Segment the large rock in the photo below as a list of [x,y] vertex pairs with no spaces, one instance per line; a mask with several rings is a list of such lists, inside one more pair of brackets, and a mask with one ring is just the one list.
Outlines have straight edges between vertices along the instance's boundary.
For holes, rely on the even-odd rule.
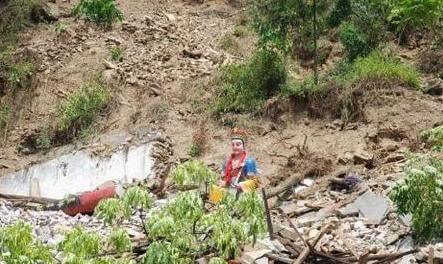
[[256,263],[256,260],[260,259],[267,254],[272,252],[273,251],[266,249],[261,250],[255,251],[245,252],[243,255],[241,259],[242,261],[242,263],[248,264],[252,264]]
[[356,199],[354,202],[339,210],[342,215],[347,216],[355,214],[359,214],[359,216],[364,217],[375,222],[380,223],[385,217],[388,212],[389,206],[388,199],[379,195],[375,194],[371,191],[367,191]]
[[60,12],[56,4],[50,3],[46,3],[41,5],[37,5],[33,10],[31,14],[32,19],[37,22],[43,21],[47,22],[51,22],[56,21],[60,18]]

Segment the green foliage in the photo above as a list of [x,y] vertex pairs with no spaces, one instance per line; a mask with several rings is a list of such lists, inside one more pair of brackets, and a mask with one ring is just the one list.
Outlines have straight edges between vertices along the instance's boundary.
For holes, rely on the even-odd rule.
[[255,243],[257,238],[257,235],[265,232],[266,228],[264,219],[265,213],[263,205],[263,201],[260,196],[258,196],[256,192],[248,192],[250,193],[245,193],[241,196],[236,205],[237,212],[241,215],[240,219],[247,223],[247,236],[252,237],[252,242]]
[[208,263],[209,264],[228,264],[228,262],[222,258],[216,257],[214,257],[210,259]]
[[78,136],[83,131],[87,129],[92,123],[101,110],[103,110],[110,100],[110,96],[108,91],[101,80],[93,79],[83,84],[80,90],[71,94],[63,104],[61,104],[58,110],[59,116],[59,130],[64,133],[73,135],[74,136]]
[[106,223],[111,224],[115,222],[119,222],[129,217],[130,215],[130,210],[128,207],[122,200],[114,198],[110,198],[110,199],[101,200],[100,202],[97,206],[95,210],[95,213],[97,217],[101,219]]
[[55,32],[59,35],[66,31],[66,30],[68,27],[68,25],[66,23],[62,22],[59,22],[55,23],[55,29],[54,27]]
[[[328,5],[327,1],[321,0],[316,0],[314,5],[314,1],[294,0],[257,0],[253,2],[251,10],[252,24],[259,36],[259,47],[276,47],[285,54],[289,51],[292,46],[298,46],[303,51],[313,53],[313,44],[317,37],[325,33]],[[313,18],[315,13],[316,19],[317,36],[314,36]]]
[[11,114],[11,111],[9,107],[5,105],[1,105],[3,106],[0,106],[0,130],[6,128],[9,122]]
[[406,177],[395,186],[390,196],[396,205],[399,214],[412,214],[412,226],[418,239],[422,241],[434,238],[441,239],[443,236],[443,160],[432,157],[412,157],[404,168]]
[[16,54],[12,49],[6,49],[0,52],[0,82],[3,82],[4,87],[14,90],[20,87],[25,87],[26,81],[30,79],[35,70],[35,66],[27,56],[20,56],[20,54]]
[[306,98],[310,95],[314,94],[320,90],[322,86],[315,84],[314,75],[310,75],[301,81],[296,81],[288,82],[284,85],[281,88],[280,94],[283,96],[293,96],[302,98]]
[[[256,193],[242,194],[238,200],[231,194],[224,196],[221,202],[214,207],[208,213],[203,200],[202,195],[199,191],[195,190],[180,193],[165,206],[160,209],[156,208],[149,210],[145,210],[147,216],[144,227],[152,242],[149,246],[143,263],[194,263],[195,259],[201,252],[214,251],[216,255],[227,259],[237,256],[240,251],[240,245],[253,241],[265,231],[265,223],[263,203]],[[208,178],[215,182],[211,171],[200,162],[188,162],[176,168],[171,174],[196,173],[204,175],[194,176],[179,176],[180,182],[199,183],[206,182]],[[124,196],[121,203],[123,205],[104,206],[105,202],[101,202],[96,210],[96,214],[107,217],[107,222],[113,222],[121,216],[129,217],[131,213],[127,214],[129,199]],[[123,240],[123,234],[115,235],[116,240]],[[111,208],[111,213],[107,213],[105,207]],[[116,199],[107,199],[112,201],[114,204]],[[119,207],[123,212],[117,212]],[[137,197],[133,193],[130,197]],[[132,212],[137,211],[134,206]],[[203,238],[201,234],[206,234]],[[119,242],[123,245],[127,243]]]
[[13,89],[18,87],[23,86],[23,82],[26,80],[33,74],[34,70],[34,66],[31,62],[27,61],[22,61],[15,64],[11,65],[10,64],[8,81],[10,85]]
[[372,50],[377,48],[378,44],[383,41],[386,37],[387,28],[386,25],[386,20],[389,13],[390,9],[389,1],[381,0],[373,0],[369,1],[365,0],[352,0],[351,3],[352,14],[350,18],[351,21],[360,32],[367,36],[367,41],[368,47]]
[[229,34],[225,34],[220,40],[220,48],[228,52],[235,53],[239,50],[239,44],[233,35]]
[[201,161],[192,160],[184,163],[178,166],[171,172],[170,176],[175,184],[179,186],[194,185],[196,184],[199,185],[206,183],[210,184],[215,182],[218,176],[211,170]]
[[234,30],[233,35],[238,38],[241,38],[246,36],[250,34],[250,30],[247,26],[241,25],[239,25],[234,28]]
[[202,153],[202,149],[197,145],[193,143],[194,144],[190,144],[188,150],[188,154],[192,157],[197,157],[201,155]]
[[163,242],[154,242],[149,246],[145,257],[143,260],[143,264],[151,264],[166,263],[177,264],[192,263],[192,261],[188,259],[184,258],[180,258],[180,251],[176,248],[171,245],[171,243],[162,241]]
[[186,191],[188,192],[183,192],[178,195],[174,200],[170,202],[167,208],[168,213],[174,217],[172,218],[182,221],[193,223],[200,219],[204,215],[203,206],[203,201],[201,197],[199,192],[195,191]]
[[111,54],[111,59],[114,61],[122,61],[123,59],[123,51],[119,46],[115,46],[117,47],[114,47],[110,50]]
[[422,132],[420,135],[423,140],[432,146],[432,149],[436,151],[443,152],[443,124],[432,129],[427,130]]
[[127,189],[124,194],[122,200],[125,206],[133,210],[143,209],[146,210],[151,208],[153,203],[148,191],[138,186],[134,186]]
[[352,0],[336,0],[335,3],[334,7],[329,16],[327,19],[328,24],[332,27],[336,27],[338,26],[350,16],[352,12],[351,1]]
[[230,65],[223,70],[219,88],[216,95],[214,113],[239,112],[244,112],[256,110],[262,104],[265,99],[278,92],[280,86],[286,81],[286,70],[283,62],[277,53],[267,50],[258,50],[250,60],[242,64]]
[[65,236],[64,240],[59,244],[60,249],[66,254],[70,254],[70,260],[71,258],[73,263],[77,263],[78,260],[85,260],[97,256],[102,249],[101,239],[97,234],[90,232],[85,231],[82,227],[77,227],[72,230],[68,232]]
[[419,74],[413,67],[403,64],[392,57],[385,55],[380,52],[373,52],[367,57],[357,59],[353,65],[352,69],[343,77],[346,83],[352,85],[362,81],[364,82],[373,81],[395,82],[406,85],[412,88],[419,89],[420,85]]
[[36,241],[32,234],[32,230],[31,226],[20,221],[12,225],[0,228],[0,261],[10,264],[22,264],[45,263],[49,264],[55,262],[49,249]]
[[443,2],[440,0],[392,0],[392,9],[389,18],[390,22],[396,27],[396,31],[400,34],[406,34],[413,30],[417,29],[426,28],[430,28],[438,26],[441,21],[443,17]]
[[217,251],[218,255],[225,259],[229,259],[238,255],[239,253],[239,245],[243,242],[247,240],[247,232],[246,227],[244,222],[231,216],[228,210],[222,208],[210,214],[205,220],[205,224],[209,225],[213,233],[211,237],[212,237],[211,244]]
[[123,20],[123,14],[118,7],[115,0],[81,0],[75,7],[73,11],[74,14],[81,17],[86,19],[106,28],[110,28],[114,22]]
[[10,0],[2,2],[6,5],[2,5],[2,11],[0,17],[0,51],[11,45],[14,45],[18,39],[17,34],[18,32],[31,22],[33,10],[34,10],[41,5],[41,1],[37,0]]
[[121,228],[117,228],[112,231],[108,239],[109,243],[111,246],[113,248],[119,253],[127,252],[132,250],[132,247],[130,238],[128,233],[127,233],[125,229]]
[[340,40],[346,50],[347,56],[349,60],[353,60],[361,56],[366,56],[370,51],[368,40],[366,35],[362,32],[353,24],[349,22],[342,24],[340,32]]

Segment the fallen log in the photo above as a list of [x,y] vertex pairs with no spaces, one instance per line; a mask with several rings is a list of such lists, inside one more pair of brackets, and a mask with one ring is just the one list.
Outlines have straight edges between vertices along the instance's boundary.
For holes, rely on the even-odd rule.
[[295,264],[302,264],[309,255],[324,234],[330,229],[332,225],[330,224],[325,225],[327,226],[322,227],[322,228],[319,233],[314,239],[312,243],[310,244],[311,246],[306,247],[296,260],[292,263]]
[[268,254],[264,255],[267,257],[272,260],[276,260],[276,261],[284,263],[290,264],[294,261],[292,259],[279,256],[275,254],[268,253]]
[[11,200],[16,201],[20,201],[18,200],[24,201],[41,204],[48,204],[53,203],[58,201],[59,200],[55,199],[40,197],[28,196],[18,195],[4,194],[0,193],[0,199]]
[[272,188],[270,188],[267,192],[267,199],[271,198],[280,194],[292,188],[302,180],[303,180],[304,176],[301,174],[297,173],[289,177],[280,183],[276,186]]

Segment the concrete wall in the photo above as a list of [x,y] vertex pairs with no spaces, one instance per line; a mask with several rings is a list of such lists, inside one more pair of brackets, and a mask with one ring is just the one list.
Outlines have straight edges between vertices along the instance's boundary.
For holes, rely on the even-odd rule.
[[80,151],[61,156],[58,158],[0,177],[0,193],[30,196],[37,196],[58,199],[66,197],[67,195],[92,190],[104,182],[112,180],[120,182],[127,183],[148,178],[154,177],[153,172],[154,160],[150,155],[153,146],[148,144],[130,147],[128,150],[118,150],[109,157],[104,158],[91,156],[87,151]]

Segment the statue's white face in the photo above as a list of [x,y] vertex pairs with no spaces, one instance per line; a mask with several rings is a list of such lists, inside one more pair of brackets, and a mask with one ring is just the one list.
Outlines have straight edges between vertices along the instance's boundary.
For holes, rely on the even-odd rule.
[[241,154],[244,150],[244,145],[242,140],[238,139],[233,139],[231,143],[232,151],[233,154]]

